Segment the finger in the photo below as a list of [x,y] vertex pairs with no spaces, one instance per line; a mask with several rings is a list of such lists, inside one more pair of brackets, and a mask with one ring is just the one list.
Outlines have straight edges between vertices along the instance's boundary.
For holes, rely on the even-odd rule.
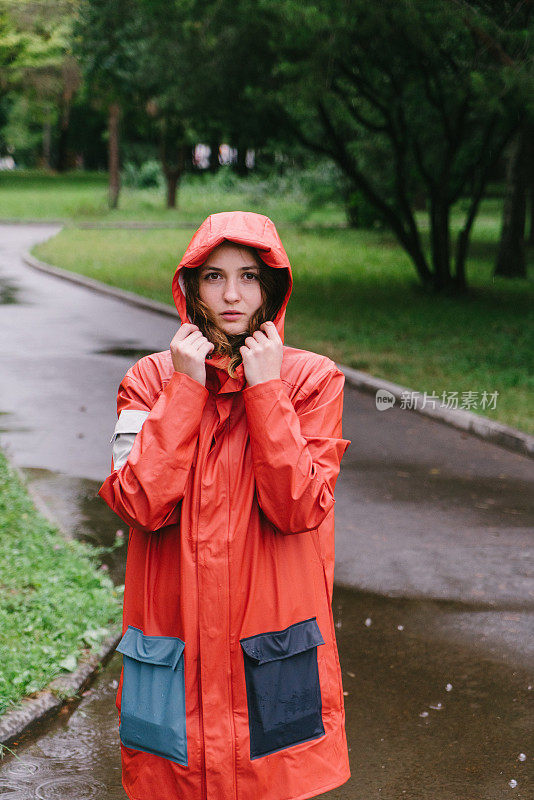
[[198,341],[203,338],[203,334],[199,331],[195,331],[190,334],[183,340],[174,343],[175,347],[182,352],[186,352],[189,350],[196,351]]
[[255,330],[252,335],[256,341],[261,342],[265,342],[266,339],[268,342],[268,338],[264,332],[259,330]]
[[197,349],[195,350],[200,350],[203,346],[212,344],[207,338],[202,335],[201,336],[198,340],[193,340],[191,343],[193,348]]
[[192,323],[182,323],[180,327],[175,335],[174,339],[180,340],[184,339],[194,331],[198,331],[199,330],[198,326]]
[[276,328],[276,325],[271,321],[266,321],[259,326],[262,331],[268,338],[281,341],[280,337]]
[[185,340],[183,340],[185,344],[189,345],[190,344],[194,344],[199,340],[205,338],[203,334],[199,331],[194,331],[188,335]]
[[259,345],[257,341],[253,336],[248,336],[245,340],[244,344],[251,350],[257,350],[259,349]]
[[201,343],[198,349],[199,353],[206,355],[214,349],[214,344],[208,340],[205,340],[207,341]]

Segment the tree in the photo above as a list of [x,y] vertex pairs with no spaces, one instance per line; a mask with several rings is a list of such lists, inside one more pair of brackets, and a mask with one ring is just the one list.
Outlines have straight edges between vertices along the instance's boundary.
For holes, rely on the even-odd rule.
[[[338,164],[351,186],[367,198],[407,251],[423,284],[437,290],[464,291],[466,283],[465,268],[470,234],[489,177],[507,143],[521,125],[529,83],[528,64],[515,56],[524,48],[524,37],[504,36],[491,15],[491,3],[476,8],[459,0],[386,0],[372,5],[364,0],[319,0],[312,7],[287,0],[279,4],[280,14],[275,33],[279,55],[276,67],[279,100],[298,138],[311,149],[329,155]],[[426,252],[422,230],[415,213],[416,199],[423,189],[428,204],[430,256]],[[468,201],[461,228],[454,242],[451,232],[451,208],[466,195]],[[510,64],[496,60],[487,38],[507,52]]]
[[[4,75],[2,82],[4,89],[8,86],[11,97],[5,124],[5,135],[13,149],[22,149],[19,144],[25,140],[33,150],[38,140],[41,144],[43,165],[50,167],[52,130],[57,118],[57,108],[63,105],[61,116],[63,129],[68,127],[68,115],[65,111],[65,102],[69,102],[80,81],[76,66],[69,52],[73,11],[76,0],[56,0],[46,3],[37,3],[22,0],[16,3],[3,3],[3,28],[0,32],[0,50],[11,51],[11,56],[6,62],[2,71]],[[41,125],[41,132],[33,133],[37,122]]]
[[198,107],[198,118],[202,120],[201,129],[208,132],[215,131],[224,135],[226,142],[237,149],[237,172],[242,175],[249,174],[244,161],[248,148],[258,151],[273,140],[286,145],[294,141],[294,136],[286,124],[274,94],[275,82],[273,71],[277,59],[275,32],[273,48],[270,41],[278,25],[277,4],[271,1],[260,3],[255,0],[211,0],[203,9],[199,40],[203,77],[196,83],[202,85],[202,108]]
[[275,129],[281,135],[280,119],[273,113],[274,104],[267,91],[273,83],[271,71],[274,58],[269,46],[269,32],[274,21],[273,11],[269,5],[263,8],[249,0],[191,0],[187,4],[180,0],[141,0],[144,19],[143,28],[149,44],[146,51],[147,60],[140,76],[142,91],[156,127],[163,170],[167,181],[167,205],[176,206],[176,191],[183,173],[190,163],[191,147],[199,141],[209,142],[212,152],[212,169],[217,167],[215,155],[222,140],[238,148],[238,170],[246,175],[245,156],[247,148],[262,146]]
[[[506,191],[503,206],[501,236],[494,274],[507,277],[526,277],[525,236],[527,194],[529,179],[531,142],[534,131],[534,119],[533,94],[526,95],[523,119],[508,148]],[[468,24],[474,35],[481,40],[495,62],[507,68],[515,67],[524,68],[532,87],[532,53],[530,43],[532,36],[531,22],[534,3],[530,0],[519,2],[512,0],[470,0],[469,7],[477,13],[468,17]],[[493,27],[482,28],[478,23],[477,15],[481,13],[493,21]]]
[[499,276],[510,277],[526,277],[525,236],[529,143],[527,138],[529,127],[525,124],[520,127],[511,144],[507,167],[506,193],[504,198],[501,234],[494,274]]
[[117,208],[120,188],[120,121],[123,108],[126,104],[136,105],[142,109],[139,87],[139,64],[146,63],[147,39],[143,29],[142,10],[138,0],[80,0],[77,18],[74,27],[74,51],[82,66],[84,77],[95,96],[95,102],[106,105],[108,113],[109,204],[111,208]]

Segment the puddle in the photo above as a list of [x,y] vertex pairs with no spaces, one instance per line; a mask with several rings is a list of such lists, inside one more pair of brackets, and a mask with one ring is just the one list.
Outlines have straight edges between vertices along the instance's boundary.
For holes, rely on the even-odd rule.
[[108,568],[108,573],[115,584],[120,585],[124,583],[124,576],[128,528],[96,494],[101,485],[99,482],[36,468],[23,468],[23,472],[33,499],[49,518],[53,519],[67,535],[97,546],[111,547],[114,543],[117,530],[122,530],[124,537],[124,545],[111,553],[103,556],[102,561]]
[[[505,643],[495,645],[492,653],[480,639],[486,634],[478,615],[455,604],[402,600],[362,594],[335,587],[333,603],[334,619],[343,675],[346,709],[346,727],[350,750],[352,779],[344,786],[323,796],[329,800],[355,798],[381,798],[385,800],[500,800],[508,796],[525,800],[534,798],[534,775],[530,750],[534,702],[534,652],[522,659],[521,666],[511,660]],[[534,615],[492,613],[495,625],[501,624],[504,629],[519,626],[516,636],[533,636]],[[518,781],[512,794],[510,780]],[[519,760],[519,754],[526,754],[526,761]]]
[[118,715],[114,704],[121,663],[120,655],[116,654],[78,701],[70,704],[52,721],[42,725],[31,737],[23,736],[18,743],[9,745],[19,758],[7,754],[0,764],[0,800],[111,800],[125,800],[126,796],[121,786],[120,771],[120,752],[118,748]]
[[94,351],[95,354],[106,355],[130,359],[133,363],[146,355],[158,352],[159,348],[149,349],[151,348],[141,348],[134,342],[127,342],[121,342],[109,343],[108,345]]

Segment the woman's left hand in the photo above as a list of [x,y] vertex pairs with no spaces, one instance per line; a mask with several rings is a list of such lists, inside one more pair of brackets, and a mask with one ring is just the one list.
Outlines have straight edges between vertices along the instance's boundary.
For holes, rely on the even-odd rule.
[[279,379],[283,356],[283,343],[273,322],[268,320],[260,325],[260,330],[255,331],[252,336],[246,337],[244,345],[239,348],[241,353],[246,381],[249,386],[273,379]]

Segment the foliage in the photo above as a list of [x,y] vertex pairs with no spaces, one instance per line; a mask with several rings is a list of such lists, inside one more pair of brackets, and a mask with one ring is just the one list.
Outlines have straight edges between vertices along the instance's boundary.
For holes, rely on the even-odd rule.
[[141,95],[139,87],[142,80],[141,62],[145,63],[148,48],[150,44],[144,30],[138,0],[80,0],[73,26],[73,50],[82,67],[85,80],[93,92],[95,101],[99,101],[106,105],[113,101],[136,104],[140,99]]
[[145,188],[154,187],[161,188],[164,180],[160,162],[153,159],[144,162],[138,165],[130,161],[125,162],[122,174],[123,182],[125,186],[137,188]]
[[85,647],[97,646],[120,620],[121,597],[107,575],[97,569],[96,557],[100,552],[89,545],[74,540],[68,541],[34,508],[22,483],[0,452],[0,676],[0,714],[26,695],[42,688],[65,669],[71,671]]
[[[385,0],[371,5],[365,0],[320,0],[312,5],[300,5],[291,0],[282,0],[271,40],[278,59],[275,68],[278,96],[296,136],[307,146],[333,158],[351,184],[373,204],[409,254],[423,283],[439,288],[465,285],[464,269],[468,240],[481,197],[498,157],[526,111],[532,85],[532,61],[527,49],[530,4],[508,4],[504,12],[491,3],[479,4],[479,9],[467,3],[429,0]],[[472,199],[456,244],[455,273],[451,274],[450,208],[462,195]],[[414,211],[423,190],[429,203],[431,259],[425,253]]]
[[31,161],[38,141],[42,138],[43,125],[51,127],[60,121],[66,100],[70,98],[79,85],[80,78],[78,69],[70,50],[73,16],[76,0],[57,0],[44,4],[26,2],[20,2],[0,5],[0,66],[4,66],[0,73],[0,92],[4,91],[10,101],[7,106],[6,122],[1,133],[4,142],[3,147],[20,159],[21,155]]

